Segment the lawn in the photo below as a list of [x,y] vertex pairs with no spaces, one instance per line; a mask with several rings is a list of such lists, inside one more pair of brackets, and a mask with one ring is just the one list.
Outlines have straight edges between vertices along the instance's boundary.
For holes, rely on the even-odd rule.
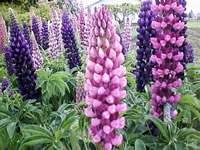
[[187,27],[190,28],[200,28],[200,21],[191,21],[187,23]]

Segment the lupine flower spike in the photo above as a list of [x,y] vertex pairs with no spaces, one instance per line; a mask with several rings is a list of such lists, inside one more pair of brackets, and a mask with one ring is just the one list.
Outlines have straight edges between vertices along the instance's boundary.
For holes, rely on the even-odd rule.
[[32,33],[33,37],[32,35],[32,57],[35,69],[38,70],[36,69],[42,68],[43,62],[43,58],[38,45],[33,32]]
[[87,48],[89,45],[89,40],[91,25],[91,11],[89,7],[88,8],[87,16],[86,20],[84,32],[84,42],[85,50],[87,50]]
[[42,20],[41,36],[41,45],[44,50],[47,50],[49,47],[49,38],[48,25],[45,19]]
[[4,48],[6,39],[6,34],[7,34],[5,22],[2,16],[1,15],[0,13],[0,53],[3,53],[4,52]]
[[152,2],[151,0],[146,0],[148,1],[144,1],[142,5],[140,10],[138,23],[139,27],[137,29],[138,34],[137,37],[138,40],[136,44],[138,46],[136,60],[137,58],[137,67],[134,73],[136,76],[136,82],[137,86],[136,90],[139,92],[145,92],[145,86],[151,82],[153,81],[152,73],[151,69],[152,70],[153,65],[150,61],[150,58],[153,53],[154,53],[154,49],[152,47],[150,40],[151,37],[155,37],[156,33],[156,31],[155,30],[151,28],[151,23],[155,18],[155,12],[154,14],[151,10],[151,6]]
[[66,12],[64,10],[62,18],[62,23],[61,32],[64,45],[64,47],[66,50],[66,56],[69,67],[71,69],[75,67],[80,66],[82,65],[80,56],[78,47],[77,46],[75,37],[73,28],[69,18]]
[[10,28],[10,44],[11,56],[12,62],[14,66],[15,75],[17,76],[17,82],[19,90],[19,93],[24,96],[23,97],[24,100],[33,99],[40,100],[41,94],[41,90],[39,89],[35,90],[36,85],[35,81],[37,77],[35,73],[35,69],[33,65],[33,61],[31,57],[29,46],[22,33],[18,24],[17,23],[13,10],[10,7],[9,9],[10,17],[11,21]]
[[88,131],[94,143],[98,143],[106,149],[104,150],[111,150],[115,146],[120,146],[123,140],[123,134],[117,134],[116,130],[124,128],[125,124],[125,118],[119,116],[120,113],[125,112],[127,108],[126,104],[120,102],[120,100],[126,97],[126,91],[122,89],[127,85],[127,81],[125,76],[126,72],[126,68],[122,66],[125,59],[122,51],[122,47],[120,43],[120,37],[116,33],[116,28],[113,22],[111,13],[104,4],[100,9],[95,8],[94,14],[92,16],[92,25],[89,43],[87,59],[86,61],[87,65],[85,74],[87,79],[85,86],[85,90],[89,93],[86,97],[86,103],[88,107],[84,111],[86,116],[92,119],[91,120],[90,126]]
[[76,100],[77,104],[82,100],[84,100],[86,96],[86,92],[84,88],[85,83],[86,79],[85,76],[82,72],[78,72],[76,78]]
[[32,23],[31,27],[34,34],[36,40],[39,45],[41,44],[40,30],[39,24],[37,19],[36,16],[33,15],[31,18],[31,23]]
[[152,106],[151,113],[156,117],[164,117],[164,121],[168,122],[172,120],[177,114],[177,110],[173,108],[175,104],[180,100],[181,94],[174,92],[173,88],[174,89],[179,88],[182,84],[181,79],[177,77],[177,74],[181,73],[184,69],[183,65],[179,62],[183,59],[184,54],[179,49],[183,44],[185,40],[185,36],[180,36],[179,32],[184,29],[185,23],[181,21],[179,17],[176,16],[176,14],[180,14],[180,15],[184,13],[184,6],[180,5],[178,0],[172,0],[174,1],[169,0],[163,1],[156,0],[156,5],[151,5],[151,10],[155,13],[160,14],[156,18],[151,24],[152,28],[158,31],[156,37],[151,38],[151,43],[153,44],[153,48],[156,50],[154,55],[151,56],[151,61],[156,64],[152,71],[153,76],[155,83],[151,87],[152,97],[150,103]]
[[84,36],[85,32],[84,34],[85,30],[85,15],[84,8],[81,0],[80,7],[79,22],[79,28],[78,26],[79,30],[79,37],[82,45],[84,46]]
[[127,51],[130,49],[131,43],[132,30],[131,23],[128,17],[127,19],[124,26],[123,36],[123,40],[125,44],[125,47]]
[[29,44],[29,47],[32,54],[32,44],[30,38],[30,33],[29,28],[26,22],[23,22],[23,32],[25,39],[26,39],[28,44]]
[[14,68],[13,67],[11,55],[12,55],[11,50],[9,47],[5,47],[4,50],[4,59],[6,66],[8,75],[10,76],[14,74]]

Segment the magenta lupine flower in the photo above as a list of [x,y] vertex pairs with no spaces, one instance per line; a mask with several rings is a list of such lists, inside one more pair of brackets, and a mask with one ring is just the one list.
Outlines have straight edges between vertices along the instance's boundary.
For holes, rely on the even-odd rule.
[[4,48],[6,39],[6,34],[7,34],[5,22],[2,16],[0,14],[0,53],[3,53],[4,52]]
[[76,78],[76,99],[77,105],[81,100],[85,99],[86,95],[86,90],[85,92],[84,85],[86,80],[85,76],[82,72],[78,72]]
[[51,23],[50,32],[49,47],[49,54],[51,58],[55,60],[59,58],[60,53],[61,49],[61,35],[60,31],[61,21],[58,15],[56,10],[54,9],[52,9],[52,16]]
[[36,40],[33,31],[32,34],[33,35],[32,38],[32,58],[34,66],[36,70],[42,67],[43,63],[43,58],[39,48],[38,44]]
[[[152,72],[155,83],[151,86],[152,98],[149,103],[152,105],[151,113],[156,117],[160,117],[164,115],[164,119],[166,118],[163,111],[167,110],[170,117],[171,113],[171,118],[167,120],[169,120],[173,118],[177,115],[177,111],[173,109],[173,105],[179,101],[181,94],[174,92],[173,88],[179,88],[182,83],[181,79],[177,77],[177,74],[181,73],[184,68],[180,62],[183,58],[183,52],[180,52],[179,48],[181,47],[185,39],[184,36],[179,36],[179,32],[184,28],[185,23],[179,20],[181,19],[174,14],[176,13],[181,15],[184,11],[183,5],[179,5],[178,0],[170,0],[162,1],[156,0],[156,5],[152,5],[151,8],[152,11],[158,14],[158,15],[152,23],[151,25],[153,29],[157,30],[157,34],[155,38],[151,38],[151,41],[155,50],[155,55],[151,55],[151,62],[156,63],[156,67],[152,69]],[[168,109],[164,107],[167,105]]]
[[122,143],[123,139],[122,134],[117,134],[116,130],[124,128],[125,124],[125,117],[119,117],[119,114],[126,111],[128,105],[120,103],[120,100],[126,97],[126,91],[122,89],[127,85],[127,81],[125,76],[126,72],[126,68],[121,65],[125,59],[122,51],[122,47],[120,43],[120,37],[116,33],[116,28],[113,22],[111,13],[104,4],[100,9],[95,8],[95,12],[92,16],[92,25],[89,43],[87,60],[86,61],[87,65],[85,74],[87,79],[84,89],[89,93],[86,97],[86,103],[88,107],[85,110],[85,115],[91,118],[91,123],[89,129],[89,134],[92,138],[93,142],[99,144],[105,148],[105,150],[111,150],[113,146],[118,146]]
[[86,48],[90,45],[89,44],[90,30],[92,26],[91,25],[91,11],[89,7],[88,8],[87,16],[86,20],[84,34],[84,45],[86,50],[88,49]]
[[128,51],[131,45],[131,40],[132,30],[131,23],[128,17],[126,21],[127,22],[125,22],[123,34],[123,39],[125,46],[126,50]]
[[84,46],[84,37],[85,23],[85,15],[84,8],[82,2],[80,4],[80,10],[79,14],[80,12],[79,17],[79,28],[78,26],[79,30],[79,37],[82,45],[83,44]]

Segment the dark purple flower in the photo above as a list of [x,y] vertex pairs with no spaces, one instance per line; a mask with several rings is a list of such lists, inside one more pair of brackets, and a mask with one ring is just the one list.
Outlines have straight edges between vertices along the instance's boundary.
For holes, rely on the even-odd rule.
[[14,73],[13,64],[12,63],[11,56],[11,52],[10,48],[6,47],[4,49],[4,60],[6,64],[7,72],[9,76],[13,75]]
[[26,22],[23,22],[23,30],[24,38],[28,41],[26,42],[30,45],[29,46],[32,53],[32,44],[30,39],[30,35],[29,28]]
[[185,61],[188,65],[188,63],[193,63],[194,59],[194,51],[192,45],[192,44],[187,42],[185,54]]
[[1,92],[4,93],[4,91],[8,88],[9,84],[8,78],[7,77],[3,77],[2,80],[1,88]]
[[66,57],[68,61],[69,68],[71,69],[75,67],[80,66],[82,65],[80,56],[78,46],[77,48],[76,40],[74,35],[74,31],[72,25],[68,16],[66,12],[63,12],[62,21],[62,23],[61,32],[64,45],[64,47],[66,50]]
[[11,57],[14,68],[14,72],[17,78],[17,82],[19,90],[19,93],[24,96],[23,97],[24,100],[33,99],[40,100],[41,94],[41,90],[39,89],[35,90],[36,85],[35,81],[37,77],[35,73],[35,69],[33,65],[33,61],[31,57],[29,46],[23,35],[17,22],[13,11],[12,9],[9,9],[11,22],[10,27],[10,41]]
[[136,44],[138,46],[136,60],[137,58],[137,67],[134,73],[136,76],[136,82],[137,86],[136,90],[139,92],[144,92],[145,90],[145,86],[151,82],[152,80],[153,82],[152,74],[151,70],[153,66],[153,63],[150,62],[150,58],[153,53],[154,53],[154,49],[152,47],[150,40],[151,37],[155,37],[156,33],[156,31],[155,30],[151,28],[151,23],[155,18],[155,14],[151,11],[151,7],[152,1],[148,0],[149,1],[144,1],[141,7],[141,11],[140,9],[138,24],[139,26],[137,29],[138,34],[137,37],[138,40]]
[[36,17],[34,15],[31,17],[32,23],[32,30],[35,36],[36,40],[39,45],[41,44],[41,43],[40,39],[41,41],[40,36],[40,31],[39,24]]
[[127,47],[126,49],[125,44],[121,34],[120,31],[117,31],[118,36],[119,34],[120,39],[120,43],[122,46],[122,53],[125,55],[127,51]]
[[49,36],[48,29],[48,25],[46,21],[46,20],[43,19],[42,21],[41,36],[41,45],[44,50],[48,49],[49,47]]

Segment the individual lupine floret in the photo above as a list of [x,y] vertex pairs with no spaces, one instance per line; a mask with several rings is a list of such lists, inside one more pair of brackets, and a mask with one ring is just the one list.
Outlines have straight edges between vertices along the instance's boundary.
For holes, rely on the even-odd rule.
[[30,49],[32,54],[32,45],[31,41],[30,36],[29,28],[26,22],[23,22],[23,32],[24,36],[27,41],[28,45],[29,43],[29,47]]
[[29,46],[22,33],[18,24],[17,23],[13,10],[11,8],[9,9],[11,22],[10,27],[10,43],[11,57],[14,69],[15,74],[17,78],[17,82],[19,90],[19,92],[23,97],[24,100],[33,99],[40,100],[41,94],[41,90],[39,89],[36,90],[36,85],[35,81],[37,77],[37,76],[35,73],[35,69],[33,65],[33,61],[31,57]]
[[33,31],[32,34],[33,35],[32,38],[32,58],[34,65],[34,66],[36,70],[42,68],[43,64],[43,58],[40,50],[36,40]]
[[79,37],[82,45],[84,45],[84,41],[85,27],[85,15],[84,8],[81,0],[80,6],[80,10],[79,14],[80,12],[79,17],[79,28],[78,26],[79,32]]
[[64,47],[66,50],[66,56],[69,68],[71,69],[75,67],[80,66],[82,65],[80,56],[78,47],[77,46],[75,37],[73,28],[69,18],[66,12],[63,12],[62,21],[62,23],[61,32],[64,45]]
[[0,53],[3,53],[4,52],[4,48],[6,40],[6,36],[7,34],[5,22],[2,16],[1,15],[0,13]]
[[32,22],[31,27],[31,28],[34,34],[36,40],[39,45],[41,44],[40,30],[39,24],[37,19],[36,16],[33,15],[31,18],[31,24]]
[[86,79],[85,76],[82,72],[78,72],[76,78],[76,100],[77,104],[82,100],[84,100],[86,96],[86,92],[84,88],[85,83]]
[[122,47],[120,43],[120,37],[116,33],[116,29],[112,19],[112,14],[104,4],[100,9],[95,8],[94,14],[92,16],[92,25],[88,50],[87,60],[86,61],[87,65],[85,74],[87,79],[85,86],[85,90],[89,93],[86,97],[86,103],[88,107],[84,111],[86,116],[91,118],[90,126],[88,131],[94,143],[98,143],[106,149],[104,150],[111,150],[115,146],[120,146],[123,140],[123,134],[117,134],[116,130],[124,128],[125,124],[125,118],[119,116],[121,113],[126,111],[127,105],[123,103],[120,103],[120,100],[126,97],[126,91],[122,89],[127,85],[127,81],[125,76],[126,72],[126,68],[122,66],[125,59],[122,51]]
[[179,88],[182,84],[181,79],[177,77],[177,74],[181,73],[184,69],[183,65],[179,62],[183,59],[184,54],[179,49],[185,41],[185,36],[180,36],[179,32],[184,29],[185,23],[181,21],[179,17],[176,16],[176,13],[181,15],[184,11],[183,5],[179,5],[178,0],[168,1],[162,1],[156,0],[156,5],[151,5],[151,10],[155,13],[160,14],[156,18],[151,25],[157,32],[156,37],[152,38],[151,37],[151,41],[155,50],[155,54],[151,56],[151,61],[156,64],[152,71],[153,76],[155,83],[151,87],[152,97],[150,103],[152,106],[151,113],[156,117],[164,117],[164,121],[171,121],[177,114],[177,110],[173,109],[173,105],[179,101],[181,94],[174,92],[173,88],[174,89]]
[[151,56],[154,52],[154,50],[150,41],[150,38],[156,36],[156,32],[155,30],[151,28],[151,23],[155,18],[155,14],[151,11],[151,7],[152,1],[150,0],[148,0],[143,2],[140,10],[138,24],[139,27],[137,29],[138,34],[137,37],[138,40],[136,44],[138,45],[136,60],[137,58],[137,67],[134,73],[136,76],[136,90],[139,92],[145,92],[145,86],[151,82],[153,81],[152,72],[151,72],[153,65],[150,61],[150,58]]
[[128,17],[127,19],[124,26],[123,36],[123,40],[125,44],[125,47],[127,51],[130,49],[131,43],[132,30],[131,23]]
[[5,62],[8,75],[10,76],[14,74],[14,70],[11,57],[11,52],[10,48],[6,46],[4,49],[4,60]]
[[49,47],[49,38],[48,25],[45,19],[42,20],[41,36],[41,45],[44,50],[47,50]]

